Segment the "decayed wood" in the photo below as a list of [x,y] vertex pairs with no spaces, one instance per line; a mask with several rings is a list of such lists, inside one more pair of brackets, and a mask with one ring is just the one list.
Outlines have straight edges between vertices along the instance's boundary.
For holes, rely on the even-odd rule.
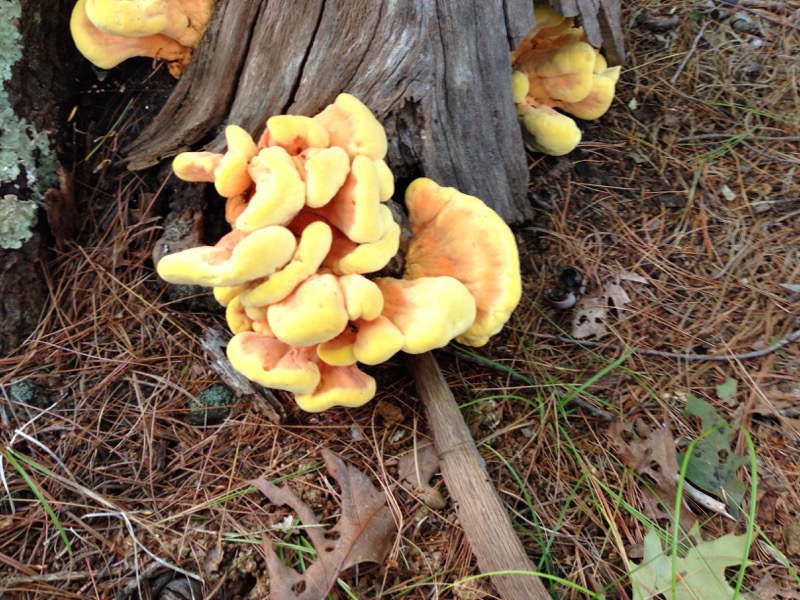
[[347,0],[253,0],[246,2],[220,0],[208,31],[166,106],[127,151],[132,169],[145,168],[188,148],[195,148],[217,136],[207,146],[212,149],[222,148],[221,125],[233,122],[258,135],[268,117],[275,114],[316,114],[340,93],[349,92],[363,101],[386,127],[390,142],[388,162],[399,179],[424,175],[483,199],[510,222],[519,222],[531,213],[527,195],[527,166],[510,87],[510,45],[533,26],[531,3],[526,1],[436,0],[354,2]]
[[[507,512],[487,472],[483,461],[455,400],[432,354],[409,356],[409,362],[433,435],[434,441],[440,460],[443,478],[452,499],[455,503],[458,517],[477,560],[480,570],[484,573],[513,570],[534,573],[535,569],[513,529]],[[504,600],[549,600],[550,596],[539,578],[533,575],[508,574],[492,576],[492,582]]]
[[571,17],[578,16],[586,34],[589,43],[596,47],[604,49],[609,65],[619,65],[625,63],[624,38],[621,26],[621,11],[620,0],[548,0],[560,15]]

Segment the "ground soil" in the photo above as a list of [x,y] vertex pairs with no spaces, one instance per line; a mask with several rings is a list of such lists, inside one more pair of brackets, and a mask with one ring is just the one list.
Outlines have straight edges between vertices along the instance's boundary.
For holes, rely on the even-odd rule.
[[[699,420],[683,414],[689,395],[707,400],[734,429],[731,451],[750,458],[736,476],[756,489],[732,519],[690,500],[682,510],[693,512],[705,539],[757,529],[743,588],[758,598],[797,598],[798,573],[781,565],[800,558],[800,350],[797,343],[775,346],[800,328],[800,188],[797,181],[800,40],[798,2],[659,2],[639,0],[624,15],[630,55],[610,113],[595,123],[581,123],[585,142],[566,158],[529,155],[535,220],[518,229],[526,297],[506,330],[474,355],[453,347],[437,355],[521,537],[539,569],[559,579],[548,586],[560,598],[586,597],[570,583],[610,598],[631,598],[628,564],[639,562],[649,523],[669,527],[675,505],[658,505],[659,480],[641,474],[616,450],[613,423],[629,423],[644,441],[649,431],[667,426],[674,455],[704,430]],[[362,566],[342,574],[332,598],[491,598],[491,588],[481,581],[463,582],[477,571],[452,506],[433,508],[397,485],[399,456],[427,438],[425,422],[402,357],[369,371],[378,379],[379,398],[359,409],[303,414],[285,396],[286,420],[277,426],[259,403],[237,402],[219,419],[198,418],[195,397],[221,380],[201,342],[210,327],[224,331],[224,316],[211,304],[172,299],[153,272],[152,251],[162,233],[162,216],[180,199],[167,168],[132,174],[120,166],[124,143],[135,138],[173,85],[163,67],[135,60],[119,69],[87,78],[71,102],[77,108],[62,132],[65,164],[74,175],[76,196],[87,217],[75,241],[55,244],[48,271],[51,302],[33,339],[0,361],[0,441],[4,450],[0,498],[0,597],[168,598],[163,577],[190,573],[204,578],[206,598],[266,598],[269,587],[261,536],[299,546],[303,535],[273,531],[291,512],[274,507],[245,483],[254,477],[283,478],[326,523],[336,522],[339,504],[321,467],[320,448],[330,448],[387,491],[398,532],[385,566]],[[559,310],[545,298],[566,267],[576,267],[586,278],[585,298],[599,298],[605,310],[592,348],[568,340],[578,308]],[[732,395],[716,388],[730,379],[738,383]]]

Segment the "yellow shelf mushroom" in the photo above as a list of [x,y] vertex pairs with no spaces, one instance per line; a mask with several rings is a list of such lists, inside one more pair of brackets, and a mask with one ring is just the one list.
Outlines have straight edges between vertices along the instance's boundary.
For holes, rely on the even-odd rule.
[[385,132],[368,108],[355,98],[344,93],[316,117],[287,116],[271,117],[258,143],[236,125],[226,128],[228,147],[225,153],[189,152],[176,156],[172,167],[182,180],[210,182],[226,201],[226,219],[233,230],[214,246],[194,248],[163,257],[156,268],[165,281],[213,286],[215,298],[226,307],[226,320],[234,336],[227,349],[232,366],[254,382],[292,393],[302,410],[317,412],[336,406],[359,406],[376,395],[376,381],[357,366],[382,364],[398,352],[420,353],[444,346],[455,338],[467,344],[482,345],[505,324],[520,297],[519,263],[513,235],[501,218],[478,199],[422,178],[412,183],[405,194],[413,236],[408,249],[405,276],[398,278],[376,276],[399,251],[401,229],[386,202],[394,193],[394,179],[384,160],[387,146]]
[[518,47],[511,53],[513,94],[526,145],[529,149],[556,156],[570,153],[581,142],[581,133],[574,121],[557,109],[581,119],[592,120],[601,117],[610,108],[621,67],[609,67],[601,54],[587,42],[583,29],[574,26],[573,19],[557,15],[547,3],[537,2],[534,9],[536,25],[523,39]]

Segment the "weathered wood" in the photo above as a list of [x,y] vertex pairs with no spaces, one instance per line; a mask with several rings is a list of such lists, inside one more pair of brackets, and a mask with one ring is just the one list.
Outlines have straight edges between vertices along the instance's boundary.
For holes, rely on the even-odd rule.
[[621,9],[620,0],[549,0],[551,5],[561,15],[569,17],[579,17],[580,23],[583,27],[589,43],[596,47],[604,49],[609,65],[619,65],[625,63],[624,38],[621,25]]
[[485,465],[455,400],[432,354],[426,353],[409,357],[410,368],[414,376],[420,398],[425,408],[428,422],[432,430],[444,480],[481,571],[486,574],[501,571],[527,571],[532,575],[518,574],[495,575],[490,578],[503,600],[549,600],[550,596],[539,578],[532,574],[536,571],[514,530],[505,507],[487,473]]
[[165,108],[127,150],[132,169],[148,167],[187,148],[194,148],[216,136],[208,148],[222,148],[220,125],[233,122],[258,135],[266,119],[273,114],[316,114],[345,90],[362,100],[385,126],[390,140],[388,162],[399,179],[425,175],[483,199],[509,221],[518,222],[531,214],[527,194],[527,166],[510,87],[510,44],[532,27],[531,3],[518,0],[486,2],[479,0],[426,0],[362,3],[345,0],[269,1],[239,2],[220,0],[208,31]]

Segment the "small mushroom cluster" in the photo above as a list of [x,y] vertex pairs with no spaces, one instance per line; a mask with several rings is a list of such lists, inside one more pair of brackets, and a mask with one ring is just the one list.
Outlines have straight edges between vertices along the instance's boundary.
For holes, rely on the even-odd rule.
[[577,146],[581,139],[581,133],[576,124],[569,116],[555,110],[557,108],[578,118],[586,120],[597,119],[607,111],[614,97],[615,86],[620,74],[620,66],[609,67],[601,54],[587,42],[583,28],[574,26],[573,19],[557,15],[549,4],[536,2],[534,12],[536,26],[523,39],[518,48],[511,53],[513,73],[513,93],[527,146],[533,150],[556,156],[567,154]]
[[78,0],[73,9],[70,25],[74,41],[81,54],[95,65],[103,69],[110,69],[129,58],[143,56],[169,61],[169,70],[175,77],[179,76],[188,62],[192,51],[197,45],[210,19],[215,0]]
[[269,118],[257,144],[244,130],[232,124],[226,128],[227,152],[185,152],[174,158],[173,171],[183,180],[213,182],[218,193],[226,198],[225,217],[233,229],[214,246],[200,246],[165,256],[156,264],[159,275],[170,283],[213,286],[215,298],[226,307],[227,323],[234,334],[226,351],[233,367],[251,380],[267,387],[290,391],[302,409],[314,413],[335,406],[358,407],[376,395],[376,382],[356,364],[377,365],[400,351],[422,353],[445,345],[455,338],[466,344],[481,345],[501,329],[520,299],[521,284],[515,236],[501,218],[480,200],[421,177],[408,186],[405,197],[412,237],[406,251],[404,276],[399,278],[376,275],[398,252],[402,230],[386,203],[394,193],[394,178],[385,161],[387,141],[384,129],[366,106],[351,95],[343,94],[315,117],[280,115]]

